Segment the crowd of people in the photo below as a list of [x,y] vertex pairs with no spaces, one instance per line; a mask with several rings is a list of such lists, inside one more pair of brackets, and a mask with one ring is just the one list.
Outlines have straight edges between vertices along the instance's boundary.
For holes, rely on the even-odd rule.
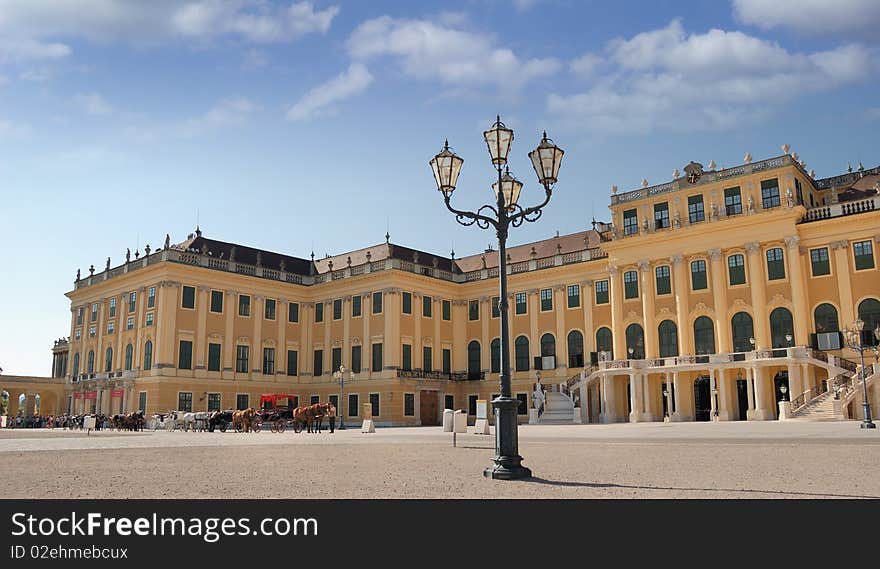
[[64,414],[57,416],[50,415],[46,416],[37,415],[33,416],[26,416],[19,412],[15,417],[7,416],[6,427],[14,429],[19,428],[47,428],[52,429],[56,428],[79,429],[83,429],[85,416],[95,416],[95,430],[99,430],[111,428],[111,418],[104,414],[88,415],[84,414],[76,415]]

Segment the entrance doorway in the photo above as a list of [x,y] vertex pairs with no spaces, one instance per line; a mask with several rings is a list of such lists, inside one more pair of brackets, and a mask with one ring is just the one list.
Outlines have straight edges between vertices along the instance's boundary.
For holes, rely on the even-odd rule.
[[439,406],[439,393],[436,391],[420,391],[420,417],[422,426],[439,426],[438,410]]
[[695,421],[710,421],[711,405],[710,380],[708,376],[699,376],[694,383],[694,397]]
[[738,409],[738,419],[743,421],[747,420],[748,402],[748,387],[747,380],[743,379],[737,379],[736,382]]
[[[786,371],[779,371],[774,378],[774,392],[775,396],[774,403],[774,415],[778,420],[778,409],[779,407],[777,402],[785,400],[790,400],[790,390],[788,372]],[[786,393],[783,393],[782,388],[784,385]]]

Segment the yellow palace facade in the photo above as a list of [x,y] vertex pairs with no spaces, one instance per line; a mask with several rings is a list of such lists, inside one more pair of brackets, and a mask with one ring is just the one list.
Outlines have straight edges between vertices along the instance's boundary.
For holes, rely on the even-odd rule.
[[[520,400],[521,421],[528,421],[537,374],[548,392],[548,410],[575,422],[722,420],[764,420],[808,417],[859,418],[862,393],[857,354],[843,346],[840,331],[859,316],[870,330],[880,325],[880,204],[878,167],[816,181],[791,154],[705,173],[693,163],[672,182],[611,195],[611,223],[594,223],[591,229],[509,249],[512,391]],[[332,400],[346,417],[358,417],[363,404],[370,403],[377,425],[438,425],[444,408],[464,409],[474,416],[477,402],[499,393],[498,257],[493,249],[462,258],[440,256],[387,242],[323,259],[304,259],[207,238],[198,230],[184,241],[127,257],[126,263],[77,278],[71,293],[70,339],[55,361],[66,390],[58,412],[203,410],[257,407],[263,394],[294,394],[300,403]],[[880,405],[877,365],[867,370],[870,403]],[[344,387],[333,373],[344,365]]]

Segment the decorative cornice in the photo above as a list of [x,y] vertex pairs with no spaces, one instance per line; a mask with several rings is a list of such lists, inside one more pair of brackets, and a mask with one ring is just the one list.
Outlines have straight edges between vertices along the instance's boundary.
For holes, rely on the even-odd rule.
[[608,272],[611,277],[618,275],[619,269],[617,266],[609,266],[608,268]]
[[675,255],[670,256],[670,262],[674,265],[679,265],[683,262],[684,258],[683,255],[679,254],[675,254]]
[[722,252],[720,248],[713,248],[708,250],[708,253],[712,261],[718,261],[720,260],[722,256]]
[[744,246],[747,253],[752,254],[757,253],[760,249],[760,244],[757,242],[749,242],[744,245]]
[[834,250],[845,249],[849,247],[849,242],[845,240],[838,240],[840,241],[835,241],[830,244],[832,249]]
[[796,234],[791,236],[785,236],[784,240],[788,248],[794,248],[798,246],[800,239]]
[[650,261],[646,260],[641,260],[637,262],[638,269],[644,272],[650,271],[651,265]]

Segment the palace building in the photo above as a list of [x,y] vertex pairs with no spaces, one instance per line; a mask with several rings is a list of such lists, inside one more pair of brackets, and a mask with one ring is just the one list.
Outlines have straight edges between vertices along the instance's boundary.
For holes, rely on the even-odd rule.
[[[814,179],[792,154],[722,169],[691,163],[670,182],[611,195],[611,223],[593,223],[592,228],[509,249],[512,391],[521,402],[519,414],[527,422],[537,375],[548,392],[546,410],[538,421],[610,422],[631,421],[754,420],[861,417],[862,387],[858,354],[844,345],[842,331],[859,317],[865,323],[864,344],[875,345],[874,328],[880,326],[880,194],[880,168],[860,169],[831,178]],[[208,238],[198,230],[184,241],[128,256],[123,264],[77,278],[71,292],[70,339],[55,355],[55,375],[66,377],[61,411],[156,412],[257,407],[262,394],[293,394],[300,404],[330,400],[346,418],[356,418],[368,402],[378,425],[438,425],[444,408],[464,409],[473,417],[477,400],[493,398],[499,391],[498,251],[491,250],[461,258],[442,256],[386,242],[322,259],[305,259]],[[880,365],[867,370],[870,403],[880,409]],[[865,360],[873,365],[877,355],[868,347]],[[343,365],[344,387],[337,379]]]

